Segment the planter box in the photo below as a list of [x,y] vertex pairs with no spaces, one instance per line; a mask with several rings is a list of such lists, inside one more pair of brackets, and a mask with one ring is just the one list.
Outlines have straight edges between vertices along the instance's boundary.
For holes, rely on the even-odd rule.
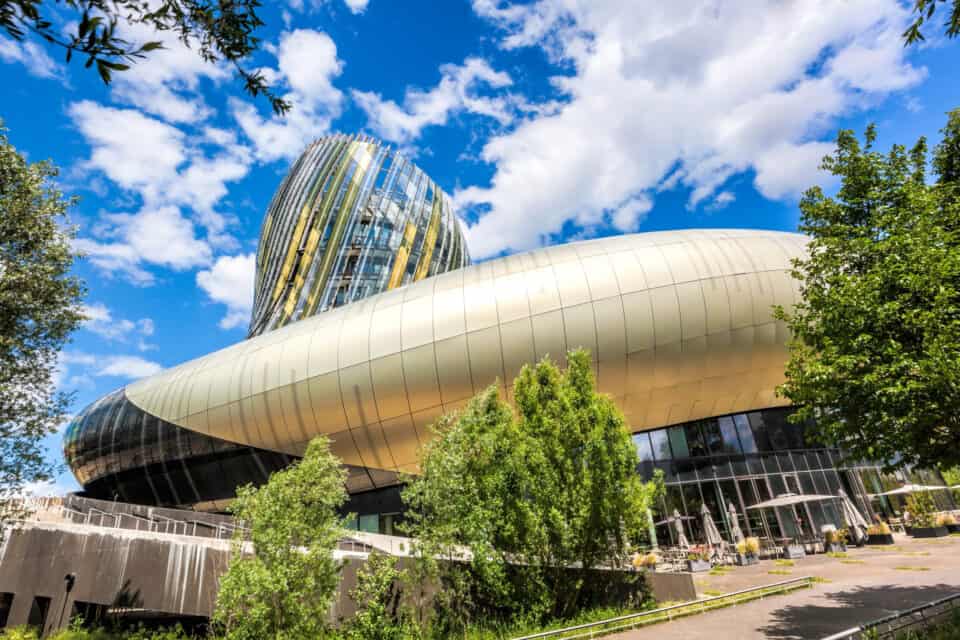
[[649,585],[654,599],[659,602],[674,601],[683,602],[697,599],[696,587],[691,573],[684,572],[672,573],[648,572],[644,578]]
[[950,524],[946,525],[947,528],[949,533],[953,534],[954,533],[960,533],[960,524]]
[[756,564],[760,561],[757,556],[753,554],[739,554],[738,552],[736,560],[737,565],[742,566],[747,566]]
[[806,554],[803,546],[791,544],[786,546],[784,550],[784,557],[788,559],[799,559],[804,558]]
[[949,535],[948,528],[944,526],[942,527],[912,527],[912,534],[914,538],[930,538],[943,537]]
[[894,545],[894,540],[892,532],[891,534],[869,534],[867,540],[867,544],[872,545]]
[[842,553],[847,551],[847,546],[843,543],[826,543],[826,552],[831,553]]
[[687,563],[688,571],[692,573],[695,572],[702,572],[711,570],[711,565],[709,561],[699,560],[688,560]]

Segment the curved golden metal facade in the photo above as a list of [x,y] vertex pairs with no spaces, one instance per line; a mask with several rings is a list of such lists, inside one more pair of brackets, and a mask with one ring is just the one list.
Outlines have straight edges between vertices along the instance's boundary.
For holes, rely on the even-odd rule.
[[398,471],[415,472],[418,448],[428,437],[428,426],[443,413],[462,407],[473,394],[499,379],[509,395],[510,382],[523,365],[548,355],[562,362],[567,350],[584,346],[594,354],[599,388],[617,401],[634,431],[718,415],[786,404],[773,391],[783,378],[787,329],[771,317],[772,304],[792,306],[799,294],[790,273],[790,259],[804,254],[806,238],[797,234],[749,230],[702,230],[635,234],[573,243],[501,258],[418,281],[291,324],[129,385],[124,391],[131,403],[159,419],[218,439],[298,456],[312,437],[322,432],[332,438],[334,451],[349,466],[365,472],[351,475],[351,492],[395,483]]

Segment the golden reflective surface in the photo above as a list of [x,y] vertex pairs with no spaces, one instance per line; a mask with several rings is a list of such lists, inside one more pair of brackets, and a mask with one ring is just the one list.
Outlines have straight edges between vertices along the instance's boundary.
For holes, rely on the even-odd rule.
[[499,259],[429,278],[305,319],[129,385],[126,396],[142,409],[172,423],[225,440],[300,455],[311,437],[322,432],[334,440],[334,451],[347,464],[383,471],[383,483],[391,483],[393,471],[416,471],[417,451],[438,416],[462,406],[472,395],[498,379],[509,397],[509,383],[524,364],[548,355],[563,364],[567,350],[583,346],[593,353],[599,388],[616,399],[633,431],[718,415],[786,404],[774,395],[786,358],[787,328],[771,318],[771,305],[791,306],[799,293],[789,273],[790,259],[804,253],[805,237],[795,234],[750,230],[705,230],[637,234],[574,243]]

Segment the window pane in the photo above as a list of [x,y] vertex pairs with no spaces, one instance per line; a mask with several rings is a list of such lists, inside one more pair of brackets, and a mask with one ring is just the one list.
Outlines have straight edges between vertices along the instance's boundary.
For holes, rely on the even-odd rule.
[[716,424],[716,428],[719,432],[724,452],[737,454],[741,451],[735,426],[732,418],[728,416],[717,419]]
[[653,453],[650,442],[649,435],[646,433],[641,433],[633,435],[633,440],[636,447],[638,459],[641,462],[646,462],[653,459]]
[[[708,453],[700,427],[699,422],[692,422],[682,426],[685,437],[688,451],[690,456],[695,457],[706,456]],[[680,426],[674,429],[680,430]],[[674,450],[677,451],[676,447]]]
[[672,450],[675,458],[688,458],[690,455],[685,436],[684,429],[681,425],[676,427],[672,427],[667,430]]
[[732,416],[744,453],[758,453],[758,448],[746,417],[743,413]]
[[650,436],[652,444],[653,453],[656,460],[671,460],[671,455],[670,448],[666,431],[662,429],[650,432]]
[[363,532],[376,533],[380,533],[379,520],[379,514],[365,514],[358,517],[358,530]]
[[759,412],[748,414],[748,419],[755,438],[756,444],[761,451],[770,451],[776,449],[768,432],[762,416]]

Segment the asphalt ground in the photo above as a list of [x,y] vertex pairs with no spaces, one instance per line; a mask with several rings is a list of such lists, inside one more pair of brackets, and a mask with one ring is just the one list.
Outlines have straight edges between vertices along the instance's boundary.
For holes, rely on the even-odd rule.
[[823,579],[812,588],[800,590],[610,636],[619,640],[656,638],[660,640],[735,639],[773,638],[784,639],[817,639],[869,621],[949,595],[960,592],[960,536],[918,541],[899,534],[893,547],[851,548],[844,558],[819,554],[795,561],[791,567],[768,559],[750,567],[735,567],[721,575],[695,574],[695,583],[700,597],[712,596],[807,575]]

